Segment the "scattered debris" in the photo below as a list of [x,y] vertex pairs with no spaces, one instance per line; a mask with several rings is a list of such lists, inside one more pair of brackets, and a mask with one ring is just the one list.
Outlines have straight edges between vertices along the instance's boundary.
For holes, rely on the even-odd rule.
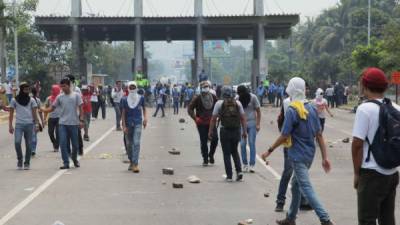
[[274,123],[274,121],[270,121],[270,124],[273,125]]
[[265,161],[265,164],[268,165],[269,165],[269,161]]
[[350,138],[346,138],[341,141],[344,143],[349,143],[350,142]]
[[181,130],[184,130],[184,128],[181,128]]
[[264,197],[267,198],[271,197],[270,196],[270,194],[268,193],[264,193]]
[[185,123],[185,119],[184,118],[180,118],[179,121],[179,123]]
[[60,221],[56,221],[56,223],[55,221],[53,225],[63,225],[65,224]]
[[192,183],[197,184],[201,182],[201,181],[197,176],[193,175],[191,177],[190,175],[187,179],[189,183]]
[[329,148],[333,148],[334,146],[333,145],[329,145]]
[[255,221],[252,219],[247,219],[247,220],[239,222],[238,225],[248,225],[253,223]]
[[176,148],[172,148],[172,150],[168,151],[171,155],[180,155],[180,150],[179,152]]
[[103,153],[100,155],[100,159],[111,159],[112,158],[112,154],[108,153]]
[[162,184],[165,185],[168,183],[166,181],[162,181]]
[[249,224],[251,224],[255,221],[252,219],[247,219],[246,222]]
[[172,183],[173,188],[179,189],[183,188],[183,184],[181,183],[174,183],[176,182]]
[[172,168],[163,168],[162,171],[163,174],[166,175],[174,175],[174,169]]

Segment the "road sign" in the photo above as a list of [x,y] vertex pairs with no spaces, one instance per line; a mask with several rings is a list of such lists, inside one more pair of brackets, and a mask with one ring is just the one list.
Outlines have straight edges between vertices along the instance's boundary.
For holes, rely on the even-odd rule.
[[224,85],[228,85],[231,84],[231,77],[227,75],[228,76],[224,76]]
[[230,56],[230,44],[223,40],[216,40],[212,41],[205,41],[204,44],[204,53],[205,57],[219,58],[228,57]]
[[395,84],[399,85],[400,83],[400,72],[398,71],[394,72],[392,74],[392,83]]

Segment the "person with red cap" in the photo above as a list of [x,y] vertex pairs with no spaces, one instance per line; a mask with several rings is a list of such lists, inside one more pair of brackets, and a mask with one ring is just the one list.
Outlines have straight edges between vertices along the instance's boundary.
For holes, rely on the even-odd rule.
[[380,225],[395,225],[395,204],[396,188],[399,182],[399,175],[396,167],[390,168],[383,164],[377,159],[376,151],[380,151],[384,148],[382,144],[375,147],[380,138],[378,133],[385,124],[380,119],[383,108],[390,108],[395,114],[399,115],[400,107],[389,100],[384,98],[385,91],[387,90],[389,83],[383,71],[378,68],[368,68],[362,72],[361,80],[362,92],[367,101],[362,104],[357,108],[353,130],[352,154],[354,170],[354,187],[357,191],[358,199],[358,225],[373,225],[377,224],[377,219]]

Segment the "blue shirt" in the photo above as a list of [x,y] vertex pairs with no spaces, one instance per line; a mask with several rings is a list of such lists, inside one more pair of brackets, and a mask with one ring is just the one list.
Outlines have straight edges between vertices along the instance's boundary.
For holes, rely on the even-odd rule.
[[178,90],[175,88],[172,90],[172,95],[173,99],[175,102],[179,101],[180,94]]
[[318,117],[317,110],[310,104],[306,102],[305,107],[309,112],[306,120],[301,120],[297,112],[293,107],[289,107],[286,113],[282,130],[282,135],[287,136],[291,135],[292,141],[292,146],[288,150],[288,156],[290,160],[298,162],[310,163],[311,164],[314,158],[315,152],[315,137],[321,130],[320,122]]
[[264,86],[259,86],[257,89],[257,95],[260,96],[264,96],[265,94],[265,90]]
[[276,92],[276,88],[275,84],[272,83],[269,88],[268,91],[268,93],[275,93]]
[[123,110],[124,108],[126,112],[125,117],[126,115],[126,126],[131,127],[135,126],[136,125],[141,125],[142,123],[142,111],[144,108],[145,107],[144,102],[144,97],[142,96],[140,96],[140,101],[138,105],[134,108],[133,109],[129,107],[126,96],[124,96],[121,100],[121,105]]
[[192,98],[194,93],[194,90],[192,88],[188,88],[187,90],[186,88],[186,96],[185,100],[189,100],[189,102]]

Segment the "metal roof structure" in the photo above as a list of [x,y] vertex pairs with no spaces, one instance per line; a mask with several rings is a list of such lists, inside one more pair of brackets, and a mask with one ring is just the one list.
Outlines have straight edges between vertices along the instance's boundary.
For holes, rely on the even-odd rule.
[[284,38],[290,36],[291,28],[299,22],[299,14],[273,14],[263,16],[243,15],[206,16],[200,17],[189,16],[177,17],[94,17],[40,16],[35,17],[35,23],[39,30],[43,32],[47,40],[52,41],[70,41],[72,38],[72,28],[75,24],[79,26],[79,32],[84,41],[133,41],[135,37],[135,26],[139,24],[141,27],[144,41],[149,41],[194,40],[196,33],[196,25],[201,24],[203,28],[203,35],[205,40],[243,40],[252,39],[257,26],[260,24],[264,25],[265,37],[269,39]]

